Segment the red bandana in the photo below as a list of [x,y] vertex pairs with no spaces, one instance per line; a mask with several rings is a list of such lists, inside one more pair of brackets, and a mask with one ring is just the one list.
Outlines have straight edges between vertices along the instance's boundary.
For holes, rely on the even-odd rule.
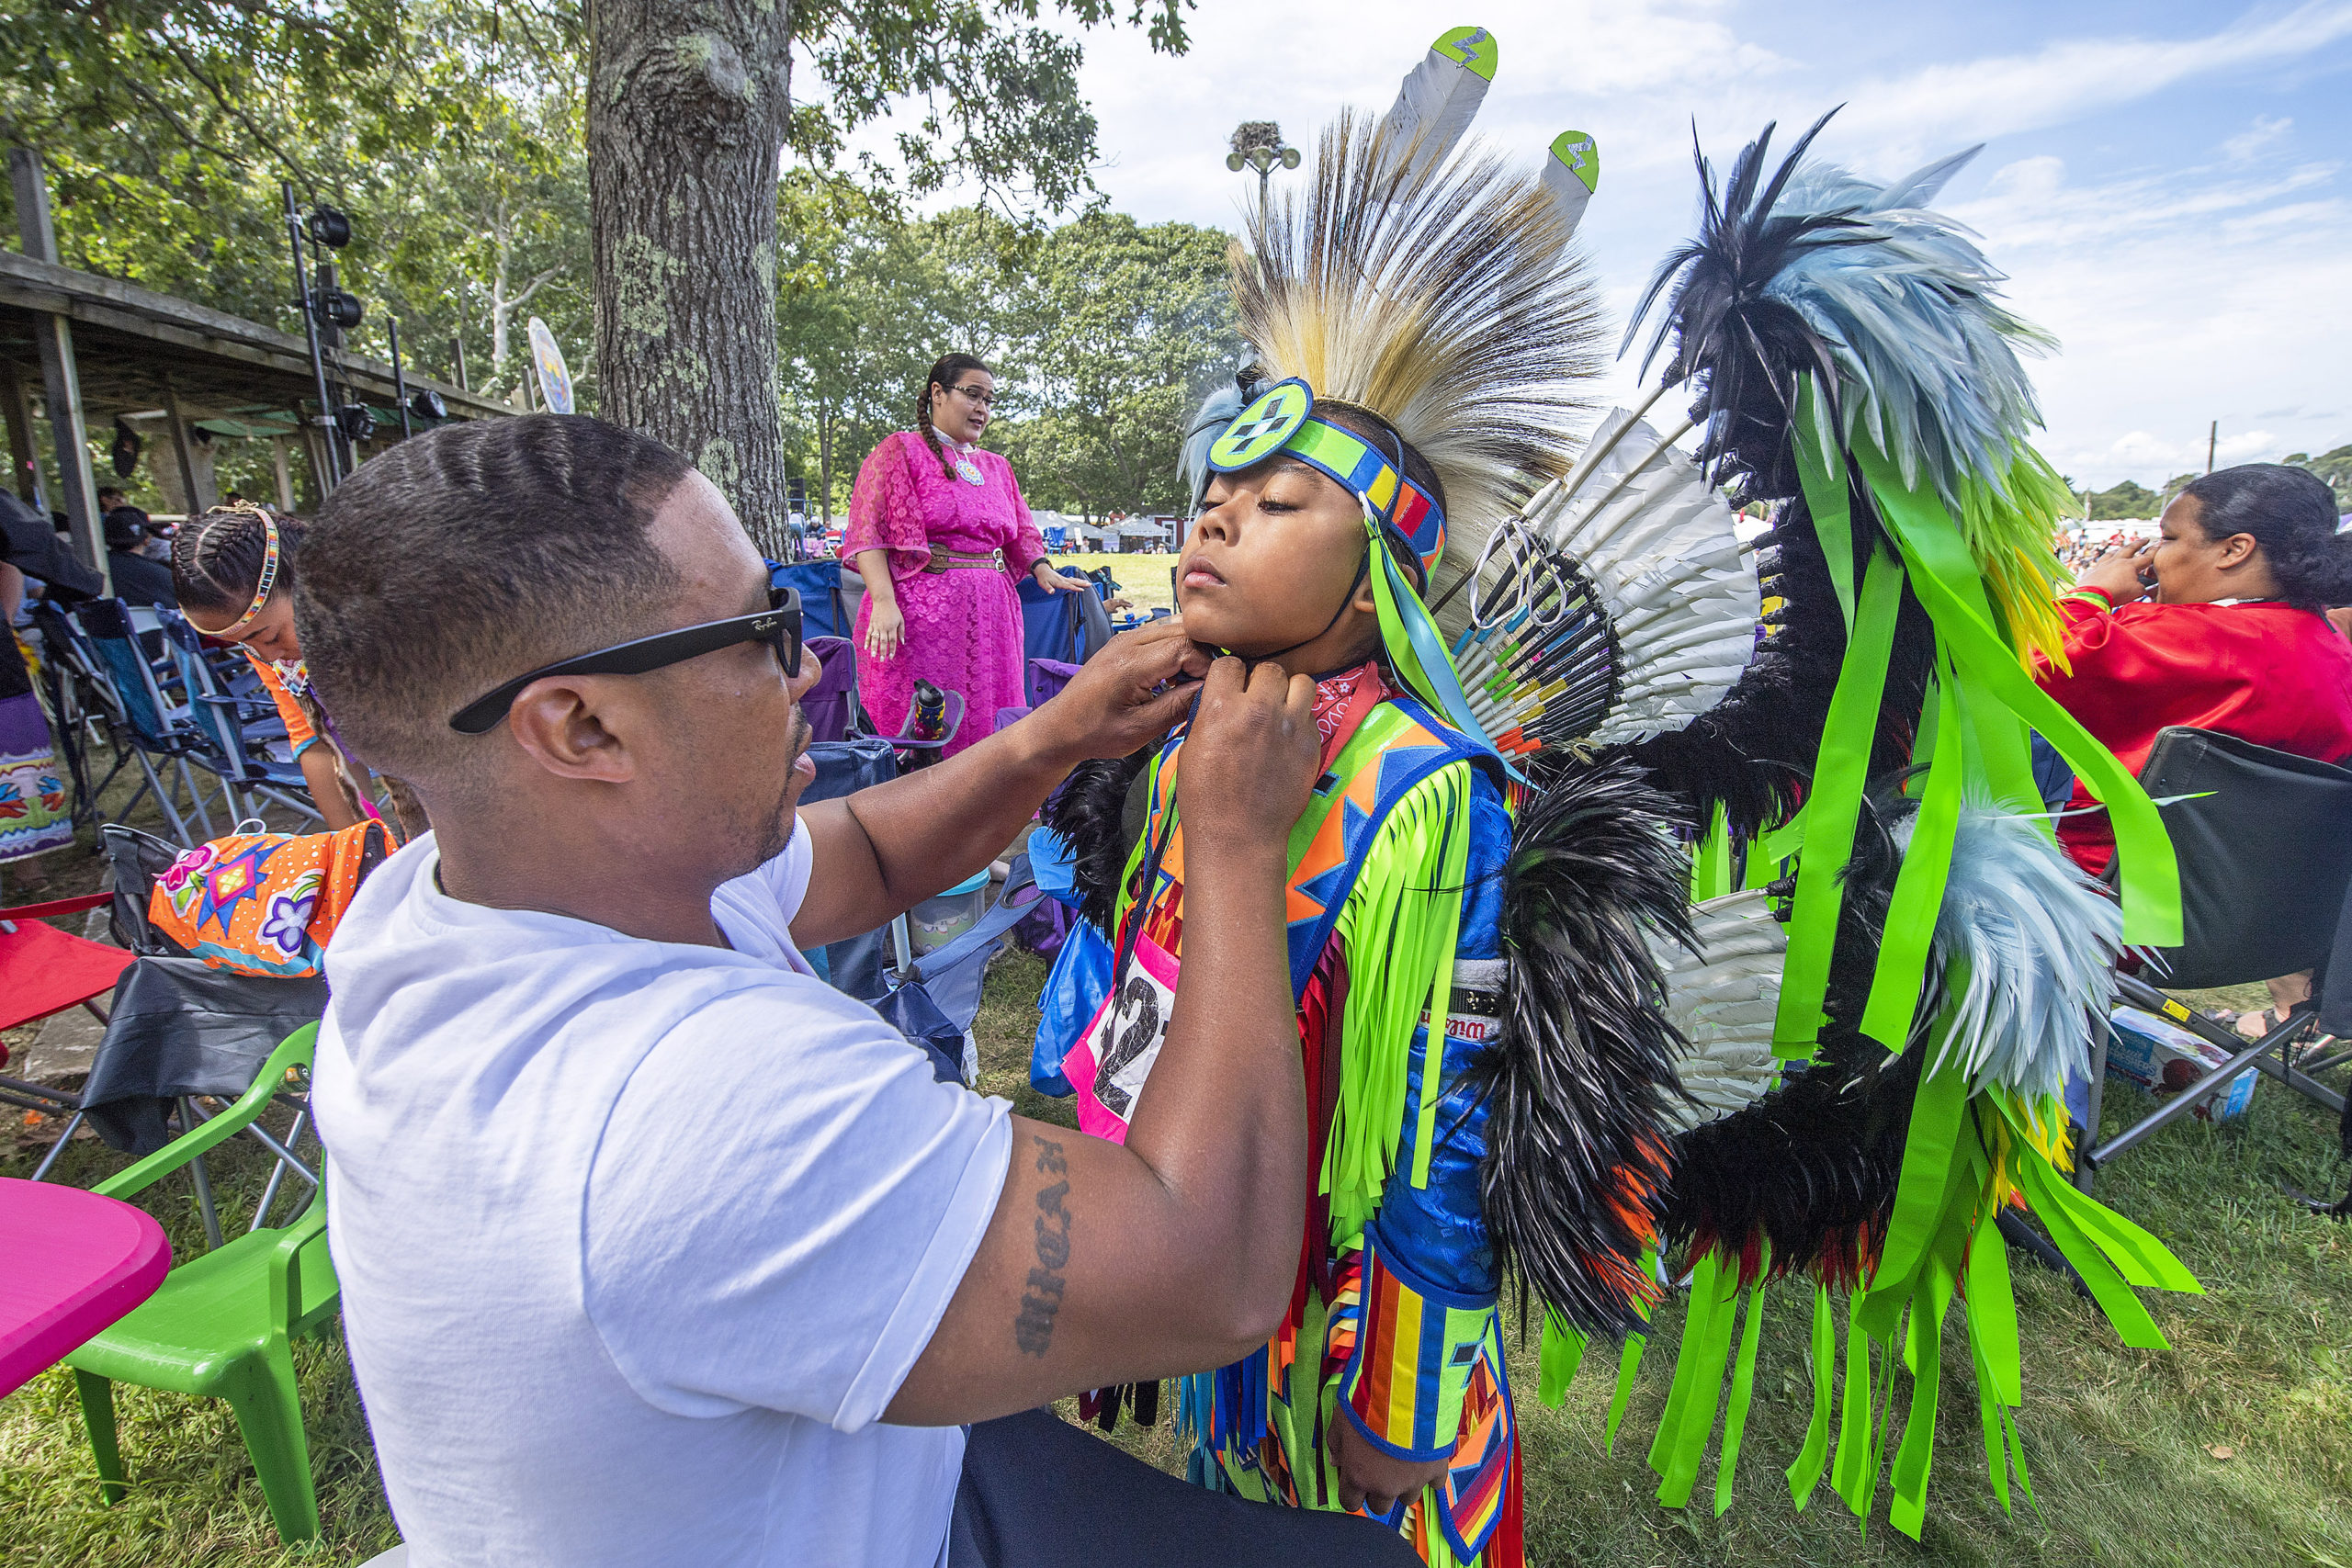
[[1356,669],[1337,674],[1317,682],[1313,713],[1319,734],[1327,748],[1340,728],[1361,686],[1368,688],[1357,710],[1365,711],[1390,694],[1374,660]]

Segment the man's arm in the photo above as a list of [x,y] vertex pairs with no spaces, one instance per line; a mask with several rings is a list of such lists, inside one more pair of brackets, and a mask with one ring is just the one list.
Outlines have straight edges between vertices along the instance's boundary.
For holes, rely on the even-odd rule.
[[1036,713],[937,765],[843,798],[806,805],[799,815],[811,838],[812,869],[807,894],[792,926],[795,941],[805,949],[874,930],[924,898],[967,878],[1001,852],[1073,765],[1088,758],[1125,755],[1162,738],[1190,705],[1208,660],[1172,618],[1116,638]]
[[885,1414],[893,1423],[939,1425],[991,1418],[1083,1389],[1222,1366],[1263,1342],[1279,1322],[1295,1279],[1309,1179],[1305,1098],[1283,937],[1287,833],[1306,802],[1319,757],[1310,680],[1263,663],[1245,677],[1238,660],[1221,660],[1210,670],[1179,780],[1178,809],[1186,826],[1184,958],[1169,1029],[1124,1146],[1015,1116],[1010,1167],[993,1219],[938,1328]]

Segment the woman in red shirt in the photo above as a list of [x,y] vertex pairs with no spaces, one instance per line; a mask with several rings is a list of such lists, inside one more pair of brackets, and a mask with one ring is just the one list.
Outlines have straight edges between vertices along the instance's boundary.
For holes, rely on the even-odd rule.
[[[2352,758],[2352,645],[2323,612],[2352,602],[2352,536],[2339,535],[2336,502],[2328,485],[2308,471],[2272,463],[2227,468],[2193,480],[2161,514],[2159,538],[2107,553],[2058,604],[2066,623],[2064,671],[2046,665],[2039,674],[2043,688],[2135,773],[2143,765],[2159,731],[2174,725],[2211,729],[2295,754],[2335,762]],[[2115,850],[2107,815],[2078,781],[2057,833],[2067,852],[2094,875],[2105,870]]]

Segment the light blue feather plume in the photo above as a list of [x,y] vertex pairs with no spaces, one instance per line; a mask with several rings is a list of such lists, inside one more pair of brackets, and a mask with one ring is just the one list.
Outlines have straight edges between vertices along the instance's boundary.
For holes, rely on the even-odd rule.
[[[2121,946],[2121,908],[2058,849],[2032,817],[2002,810],[1979,790],[1964,795],[1946,887],[1930,953],[1929,986],[1951,990],[1952,1020],[1931,1067],[1951,1063],[1967,1074],[1973,1093],[1997,1086],[2037,1101],[2062,1095],[2068,1076],[2086,1072],[2094,1009],[2103,1014],[2110,994],[2112,967]],[[1909,822],[1897,833],[1907,848]]]
[[1181,457],[1181,472],[1187,488],[1188,505],[1195,511],[1211,475],[1206,463],[1209,447],[1240,412],[1244,401],[1237,385],[1228,379],[1211,391],[1189,423]]
[[1795,248],[1763,293],[1796,310],[1829,343],[1841,373],[1844,434],[1849,444],[1860,431],[1896,460],[1907,483],[1916,483],[1923,468],[1955,515],[1961,511],[1962,477],[1972,474],[2000,491],[2018,442],[2041,423],[2038,403],[2018,351],[2047,352],[2055,341],[2007,310],[1996,298],[2005,276],[1989,263],[1966,227],[1926,206],[1980,148],[1971,148],[1882,186],[1826,163],[1805,164],[1797,170],[1773,208],[1775,218],[1833,213],[1849,221],[1838,243]]

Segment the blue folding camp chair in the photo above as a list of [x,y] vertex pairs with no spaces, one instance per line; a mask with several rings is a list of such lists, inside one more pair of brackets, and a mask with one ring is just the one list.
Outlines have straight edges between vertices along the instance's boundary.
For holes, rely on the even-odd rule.
[[175,609],[155,611],[172,659],[189,698],[188,714],[196,738],[196,760],[220,778],[237,807],[238,820],[258,813],[249,808],[266,803],[281,805],[296,814],[303,827],[324,820],[307,795],[307,779],[296,762],[277,761],[267,750],[269,740],[283,740],[288,733],[273,700],[261,693],[255,679],[252,694],[240,694],[232,689],[232,677],[250,671],[250,662],[241,657],[225,671],[204,646],[200,634]]
[[[162,641],[161,626],[153,609],[135,609],[118,599],[100,599],[80,605],[66,618],[74,623],[110,697],[108,706],[118,754],[127,747],[146,781],[113,820],[125,820],[141,799],[152,793],[175,838],[187,848],[217,835],[210,807],[216,803],[228,810],[231,827],[243,816],[242,805],[226,777],[212,768],[209,739],[190,718],[182,676],[166,656],[159,671],[148,640]],[[175,774],[185,796],[185,816],[164,775]],[[218,790],[209,792],[198,783],[198,765],[212,775]],[[188,817],[194,818],[201,834],[191,836]]]

